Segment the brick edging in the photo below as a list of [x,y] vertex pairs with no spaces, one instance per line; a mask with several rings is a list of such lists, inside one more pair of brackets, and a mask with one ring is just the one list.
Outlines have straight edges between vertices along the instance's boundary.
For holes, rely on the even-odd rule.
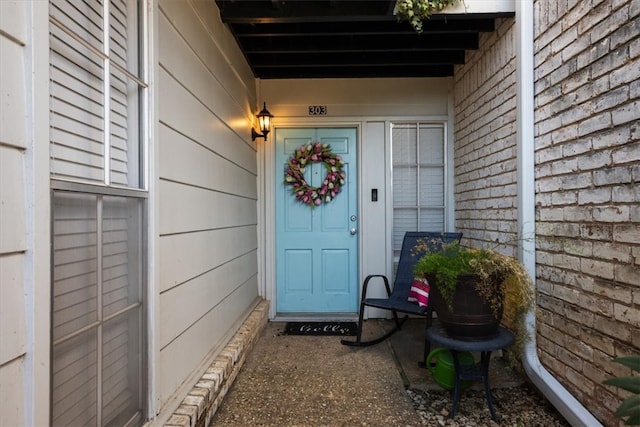
[[266,325],[268,320],[269,301],[261,300],[253,310],[242,325],[187,395],[173,414],[165,424],[165,426],[193,427],[208,426],[212,418],[243,365],[247,356]]

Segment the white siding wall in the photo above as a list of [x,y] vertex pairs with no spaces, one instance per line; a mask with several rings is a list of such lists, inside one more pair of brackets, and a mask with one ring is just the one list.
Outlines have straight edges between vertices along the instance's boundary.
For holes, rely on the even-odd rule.
[[[0,425],[42,425],[48,422],[48,334],[49,260],[47,254],[48,228],[48,174],[46,157],[47,107],[47,4],[43,2],[1,1],[0,6]],[[44,140],[44,150],[35,147],[35,140]],[[38,117],[44,120],[41,125],[35,125]],[[35,106],[35,101],[41,101],[42,107]]]
[[156,367],[158,404],[172,406],[177,402],[171,398],[181,398],[206,366],[248,313],[258,297],[257,262],[257,168],[255,144],[250,140],[250,131],[255,112],[255,81],[233,39],[219,20],[218,11],[213,1],[160,0],[158,15],[158,59],[156,95],[158,100],[156,183],[159,190],[157,208],[159,252],[158,288],[159,296],[157,346],[160,352]]
[[[26,346],[24,282],[25,256],[27,249],[25,215],[26,217],[25,186],[16,184],[25,183],[24,164],[26,145],[26,108],[25,101],[27,86],[24,66],[26,51],[25,29],[26,21],[24,7],[18,4],[1,2],[0,7],[0,81],[0,351],[0,410],[2,425],[24,425],[24,396],[23,373],[25,366]],[[9,12],[13,13],[14,19],[4,19]]]

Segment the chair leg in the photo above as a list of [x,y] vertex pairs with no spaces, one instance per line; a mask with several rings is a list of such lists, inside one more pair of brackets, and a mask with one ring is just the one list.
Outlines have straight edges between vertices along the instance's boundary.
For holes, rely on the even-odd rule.
[[433,322],[432,313],[428,312],[426,316],[426,322],[424,338],[425,339],[423,356],[422,360],[418,363],[420,367],[426,368],[427,358],[431,350],[431,344],[430,340],[426,337],[426,331],[431,327]]
[[377,344],[385,340],[391,336],[400,329],[404,323],[408,319],[408,315],[402,318],[399,318],[396,311],[392,311],[395,325],[395,327],[386,333],[379,337],[372,340],[366,341],[362,341],[361,336],[362,332],[363,318],[363,308],[361,308],[359,319],[357,336],[355,341],[347,340],[344,339],[340,341],[343,345],[352,346],[369,346]]
[[396,310],[391,309],[395,325],[393,329],[382,336],[373,340],[367,341],[362,341],[362,334],[364,310],[367,291],[370,280],[377,278],[382,279],[388,298],[391,298],[391,291],[388,280],[385,275],[368,275],[363,284],[362,294],[361,298],[357,333],[355,341],[347,340],[341,340],[342,344],[350,346],[368,346],[376,344],[385,340],[396,332],[401,329],[403,323],[407,320],[408,315],[401,319],[399,318]]
[[408,317],[409,316],[405,316],[402,320],[400,320],[396,311],[394,310],[392,310],[392,315],[394,320],[395,326],[396,324],[395,329],[399,330],[404,322]]

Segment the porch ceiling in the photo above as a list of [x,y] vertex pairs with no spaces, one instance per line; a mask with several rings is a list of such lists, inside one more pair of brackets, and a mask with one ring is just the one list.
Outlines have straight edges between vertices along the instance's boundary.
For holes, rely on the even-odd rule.
[[441,14],[432,16],[423,26],[423,34],[417,34],[407,22],[399,23],[393,13],[395,0],[369,0],[365,1],[339,0],[216,0],[220,10],[222,21],[228,25],[244,54],[256,77],[263,79],[309,78],[417,77],[439,77],[452,76],[454,65],[464,63],[465,51],[478,48],[479,32],[493,32],[495,17],[514,15],[508,12],[486,13]]

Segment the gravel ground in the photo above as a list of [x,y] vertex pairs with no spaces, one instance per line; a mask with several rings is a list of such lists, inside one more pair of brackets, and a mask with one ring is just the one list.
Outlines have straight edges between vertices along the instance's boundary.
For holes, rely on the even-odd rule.
[[530,391],[526,386],[519,387],[496,389],[492,390],[494,398],[494,409],[496,413],[497,423],[492,420],[487,406],[484,391],[474,390],[467,390],[462,393],[457,413],[455,419],[448,419],[452,404],[451,393],[446,391],[425,391],[408,389],[407,393],[411,399],[420,418],[423,426],[442,426],[446,427],[465,426],[488,426],[547,427],[564,427],[569,425],[555,409],[544,402],[540,396]]

